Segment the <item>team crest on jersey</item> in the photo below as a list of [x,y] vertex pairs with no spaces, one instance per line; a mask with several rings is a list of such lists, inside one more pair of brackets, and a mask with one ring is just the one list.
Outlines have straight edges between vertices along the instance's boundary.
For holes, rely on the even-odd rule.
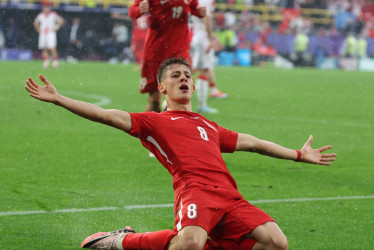
[[147,78],[144,77],[140,79],[140,89],[143,90],[144,90],[145,87],[147,83]]

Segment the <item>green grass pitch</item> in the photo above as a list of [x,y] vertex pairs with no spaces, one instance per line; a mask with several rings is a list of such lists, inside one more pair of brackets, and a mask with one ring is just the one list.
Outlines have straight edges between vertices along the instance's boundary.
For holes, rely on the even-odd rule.
[[[32,99],[24,89],[25,81],[28,76],[35,78],[42,72],[56,86],[60,93],[76,99],[99,104],[106,108],[115,108],[139,113],[145,109],[146,96],[138,93],[139,72],[134,71],[134,65],[115,65],[83,62],[75,65],[62,62],[58,70],[41,68],[41,62],[1,62],[0,69],[0,249],[78,249],[84,238],[98,231],[109,231],[129,225],[139,232],[173,228],[173,207],[159,207],[89,211],[80,209],[113,207],[118,208],[138,205],[173,204],[172,180],[166,170],[154,159],[148,158],[148,153],[137,140],[118,130],[82,119],[59,107]],[[300,149],[310,134],[314,135],[314,147],[332,144],[338,156],[337,161],[331,166],[317,166],[273,159],[255,154],[241,152],[224,155],[228,168],[237,181],[239,189],[246,199],[251,201],[275,218],[289,240],[290,249],[373,249],[374,241],[374,146],[374,73],[326,71],[311,69],[289,70],[266,68],[217,67],[216,71],[218,87],[229,94],[228,100],[209,100],[210,105],[219,109],[219,114],[206,116],[221,125],[235,131],[249,133],[260,138],[276,142],[287,147]],[[283,199],[325,198],[331,197],[338,199],[284,201]],[[45,213],[25,214],[14,214],[18,211],[46,211]],[[192,102],[196,111],[196,96]],[[262,201],[282,199],[278,202]]]

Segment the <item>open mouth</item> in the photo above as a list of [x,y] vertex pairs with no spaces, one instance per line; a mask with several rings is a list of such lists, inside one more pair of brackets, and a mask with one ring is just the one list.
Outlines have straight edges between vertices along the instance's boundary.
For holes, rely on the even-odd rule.
[[180,86],[180,90],[184,90],[188,91],[189,89],[189,88],[187,84],[183,84]]

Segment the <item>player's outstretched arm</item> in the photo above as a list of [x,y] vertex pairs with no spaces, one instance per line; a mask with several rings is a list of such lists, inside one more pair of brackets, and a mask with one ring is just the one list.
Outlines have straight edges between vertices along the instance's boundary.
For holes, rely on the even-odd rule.
[[42,101],[47,102],[53,103],[66,109],[80,116],[93,121],[98,122],[109,125],[124,131],[128,133],[131,129],[131,117],[129,113],[124,111],[116,110],[112,109],[108,110],[102,108],[96,105],[80,101],[74,100],[59,94],[53,84],[48,81],[44,76],[45,75],[40,74],[39,77],[41,81],[46,85],[42,86],[38,84],[30,77],[26,80],[26,85],[25,87],[32,97]]
[[[298,160],[298,154],[296,150],[290,149],[269,141],[261,140],[253,136],[247,134],[243,134],[239,133],[236,147],[236,151],[245,151],[254,152],[276,158],[294,160]],[[313,140],[313,135],[308,140],[304,145],[300,151],[301,153],[300,161],[313,164],[326,165],[330,165],[331,161],[335,161],[336,154],[334,153],[324,154],[323,152],[333,147],[331,145],[325,146],[318,149],[314,149],[310,146]]]

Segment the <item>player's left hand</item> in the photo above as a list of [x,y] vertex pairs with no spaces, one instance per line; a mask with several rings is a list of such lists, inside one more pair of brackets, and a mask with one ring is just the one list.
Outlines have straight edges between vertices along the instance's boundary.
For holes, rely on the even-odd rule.
[[199,12],[199,14],[201,17],[205,17],[206,13],[206,9],[207,11],[206,7],[202,6],[198,6],[197,8]]
[[313,136],[311,135],[308,140],[304,145],[301,150],[301,161],[304,162],[315,164],[324,165],[331,165],[331,161],[335,161],[335,157],[338,156],[334,153],[324,154],[322,154],[323,152],[332,148],[332,146],[330,145],[325,146],[318,149],[312,149],[311,145],[313,141]]

